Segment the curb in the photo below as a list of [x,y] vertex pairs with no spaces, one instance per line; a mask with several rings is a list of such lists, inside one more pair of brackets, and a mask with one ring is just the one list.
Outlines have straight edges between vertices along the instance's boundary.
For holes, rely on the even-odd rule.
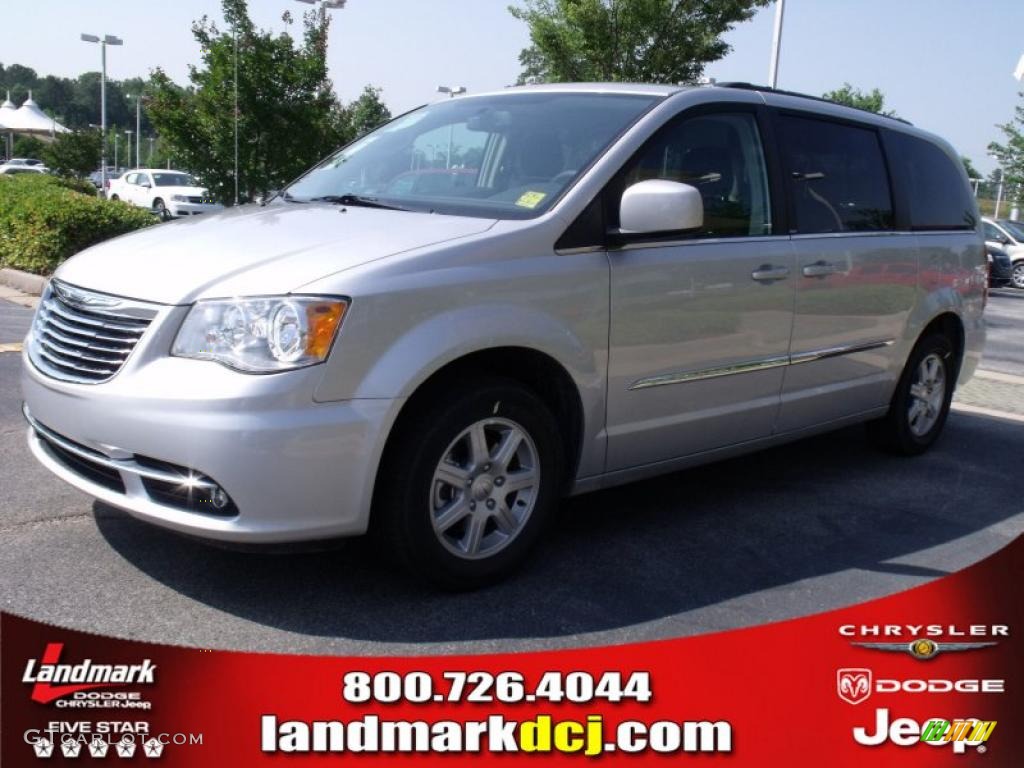
[[49,279],[41,276],[19,270],[8,268],[0,268],[0,285],[5,285],[28,295],[37,296],[41,295],[47,284]]

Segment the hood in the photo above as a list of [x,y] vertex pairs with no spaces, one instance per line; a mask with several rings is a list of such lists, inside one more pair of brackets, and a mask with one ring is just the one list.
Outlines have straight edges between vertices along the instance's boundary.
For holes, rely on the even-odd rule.
[[160,225],[101,243],[72,257],[54,275],[77,286],[124,297],[167,304],[185,304],[203,298],[286,293],[325,276],[406,251],[484,232],[494,225],[495,220],[353,207],[342,208],[336,205],[280,203],[264,207],[248,206]]

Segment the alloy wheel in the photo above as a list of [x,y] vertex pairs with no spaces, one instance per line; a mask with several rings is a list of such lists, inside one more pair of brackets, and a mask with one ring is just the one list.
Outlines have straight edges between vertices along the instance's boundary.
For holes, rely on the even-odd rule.
[[429,510],[434,533],[446,549],[462,559],[480,559],[492,556],[510,544],[524,528],[535,506],[540,487],[540,465],[534,441],[523,427],[509,419],[489,418],[475,422],[451,442],[435,469],[430,488]]
[[1024,261],[1021,261],[1014,264],[1012,274],[1012,281],[1015,288],[1024,289]]
[[907,414],[910,431],[917,437],[923,437],[929,433],[940,417],[944,404],[946,392],[946,375],[945,364],[938,353],[933,352],[922,359],[917,368],[910,389],[910,401]]

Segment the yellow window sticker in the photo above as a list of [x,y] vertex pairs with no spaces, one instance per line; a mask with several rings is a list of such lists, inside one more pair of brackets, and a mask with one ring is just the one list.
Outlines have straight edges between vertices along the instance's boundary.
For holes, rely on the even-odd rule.
[[532,209],[536,207],[547,197],[546,193],[534,191],[528,191],[521,196],[516,202],[517,207],[518,206]]

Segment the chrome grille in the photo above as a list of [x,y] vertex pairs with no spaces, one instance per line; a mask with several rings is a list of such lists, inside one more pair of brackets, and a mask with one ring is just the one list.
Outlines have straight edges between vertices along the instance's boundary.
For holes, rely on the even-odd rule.
[[48,287],[42,298],[34,320],[29,355],[36,367],[48,376],[61,380],[92,384],[104,382],[116,375],[158,312],[158,307],[81,289],[55,280]]

